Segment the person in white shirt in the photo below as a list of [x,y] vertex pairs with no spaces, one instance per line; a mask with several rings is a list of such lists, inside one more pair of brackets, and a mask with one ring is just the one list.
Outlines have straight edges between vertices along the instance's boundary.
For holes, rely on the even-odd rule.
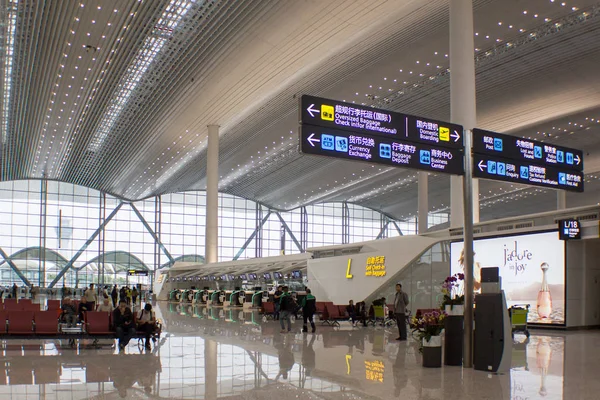
[[150,341],[150,337],[155,330],[156,326],[156,322],[154,314],[152,310],[152,306],[150,303],[146,303],[144,308],[140,311],[137,318],[138,326],[138,330],[145,332],[145,337],[146,341],[145,346],[146,349],[151,349]]
[[89,311],[90,310],[94,310],[97,302],[97,295],[94,289],[94,284],[90,284],[89,288],[85,291],[84,295],[87,301]]
[[101,312],[111,312],[113,311],[113,307],[110,305],[110,301],[108,297],[104,297],[103,303],[98,306],[96,311]]

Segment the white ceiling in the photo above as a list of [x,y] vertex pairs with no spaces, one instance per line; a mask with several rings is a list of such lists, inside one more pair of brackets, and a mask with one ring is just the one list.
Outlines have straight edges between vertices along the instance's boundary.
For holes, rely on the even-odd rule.
[[[8,7],[16,2],[4,0],[3,97],[2,180],[46,177],[88,186],[131,200],[174,191],[203,189],[207,124],[220,124],[220,190],[259,201],[280,210],[323,201],[349,201],[380,210],[399,219],[416,214],[416,172],[298,154],[298,96],[303,93],[377,106],[448,121],[449,115],[448,1],[444,0],[390,0],[278,1],[192,0],[43,2],[19,0],[16,13]],[[600,77],[597,72],[600,61],[600,2],[588,0],[475,0],[478,126],[584,149],[587,193],[568,195],[568,205],[597,203],[600,171]],[[481,181],[482,219],[550,209],[556,205],[556,192]],[[449,177],[430,176],[430,210],[446,211],[449,200]],[[11,16],[15,16],[15,35],[11,35]]]

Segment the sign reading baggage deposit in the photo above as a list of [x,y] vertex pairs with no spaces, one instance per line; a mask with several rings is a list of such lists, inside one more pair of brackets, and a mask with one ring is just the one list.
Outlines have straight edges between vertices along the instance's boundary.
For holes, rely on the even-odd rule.
[[460,175],[464,174],[463,151],[443,147],[411,142],[392,137],[384,137],[307,125],[301,125],[301,153],[370,162],[370,163],[409,168]]
[[479,178],[505,181],[513,183],[525,184],[579,192],[583,192],[584,188],[583,177],[582,172],[558,166],[555,167],[539,165],[525,161],[517,161],[504,158],[478,154],[474,154],[473,159],[474,164],[473,169],[473,176]]
[[429,119],[348,103],[310,96],[303,95],[300,102],[300,123],[317,126],[351,131],[358,134],[364,134],[388,137],[419,143],[441,146],[456,149],[463,149],[462,135],[463,129],[460,125]]
[[487,154],[496,157],[500,157],[542,165],[583,171],[583,152],[579,150],[563,147],[536,141],[479,129],[473,129],[473,152],[479,154]]

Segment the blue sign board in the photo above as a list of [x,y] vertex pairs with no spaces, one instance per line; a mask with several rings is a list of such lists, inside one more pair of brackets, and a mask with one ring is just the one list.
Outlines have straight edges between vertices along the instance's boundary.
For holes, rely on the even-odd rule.
[[301,125],[301,153],[325,156],[344,159],[362,161],[391,166],[411,168],[429,171],[460,175],[464,175],[464,159],[462,150],[407,141],[392,137],[385,137],[308,125]]
[[581,226],[580,222],[576,219],[568,219],[564,220],[560,220],[558,223],[559,235],[559,240],[566,240],[581,239]]
[[581,171],[583,171],[583,152],[578,150],[541,142],[474,128],[473,133],[473,152],[479,154],[483,154],[515,160],[529,162],[544,166],[559,167]]
[[578,192],[583,192],[584,188],[583,173],[565,166],[546,166],[537,164],[532,162],[513,160],[503,158],[489,155],[474,154],[474,161],[473,176],[479,178],[498,180],[514,183],[525,184],[552,188]]
[[364,134],[372,136],[383,136],[413,142],[458,149],[463,149],[463,128],[459,125],[375,108],[311,96],[303,95],[300,101],[300,123],[333,129],[344,130],[360,134]]

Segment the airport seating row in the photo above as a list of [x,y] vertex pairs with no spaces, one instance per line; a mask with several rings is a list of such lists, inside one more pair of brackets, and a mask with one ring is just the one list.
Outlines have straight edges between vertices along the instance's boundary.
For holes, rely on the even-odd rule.
[[[38,311],[8,310],[0,310],[0,321],[0,337],[5,338],[15,337],[24,338],[45,338],[49,337],[58,338],[66,338],[70,339],[77,338],[115,338],[115,331],[112,325],[112,313],[106,312],[84,312],[84,320],[79,330],[70,330],[62,329],[65,325],[59,323],[59,319],[57,314],[57,310]],[[154,337],[160,337],[161,331],[161,327],[159,323]],[[144,337],[144,332],[138,331],[135,337],[140,338]],[[137,326],[136,315],[134,312],[134,322]]]

